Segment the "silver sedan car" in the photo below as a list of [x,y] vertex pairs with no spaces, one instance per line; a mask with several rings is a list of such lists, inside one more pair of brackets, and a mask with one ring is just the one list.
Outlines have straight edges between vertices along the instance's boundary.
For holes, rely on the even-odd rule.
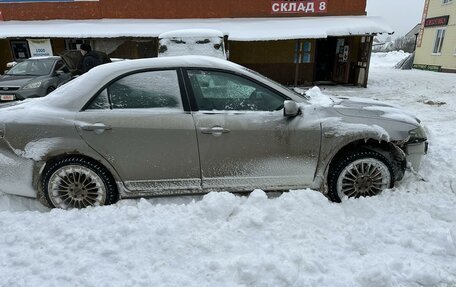
[[49,206],[67,209],[111,204],[122,198],[171,195],[198,194],[214,191],[246,192],[258,188],[265,190],[286,190],[307,187],[323,192],[332,201],[339,202],[345,198],[376,195],[402,178],[408,163],[417,169],[427,148],[427,138],[424,130],[417,119],[395,107],[378,102],[358,99],[330,98],[329,103],[319,104],[305,95],[294,92],[246,68],[227,61],[208,57],[186,56],[137,60],[113,63],[97,67],[45,97],[28,102],[16,103],[0,108],[0,192],[30,197],[44,197]]

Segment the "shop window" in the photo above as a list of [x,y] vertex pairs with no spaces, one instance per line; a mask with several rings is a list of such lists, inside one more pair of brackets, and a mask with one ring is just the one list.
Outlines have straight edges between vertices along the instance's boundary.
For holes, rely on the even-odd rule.
[[433,55],[434,54],[438,55],[442,53],[441,52],[445,35],[445,29],[437,29],[436,34],[433,51]]
[[310,63],[311,61],[311,51],[312,45],[310,41],[305,41],[297,40],[296,43],[295,48],[294,59],[294,63]]
[[80,48],[81,44],[86,43],[86,44],[90,44],[90,42],[89,40],[77,39],[65,39],[65,48],[68,50],[76,50]]
[[10,41],[12,53],[13,51],[14,60],[20,60],[30,58],[30,52],[28,44],[28,42],[24,40],[25,41],[19,40]]

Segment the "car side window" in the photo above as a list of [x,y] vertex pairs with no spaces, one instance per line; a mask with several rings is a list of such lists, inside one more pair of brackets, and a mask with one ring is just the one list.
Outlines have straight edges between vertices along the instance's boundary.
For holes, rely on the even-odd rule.
[[237,75],[229,73],[216,71],[188,70],[188,75],[199,110],[231,110],[254,111],[273,111],[282,109],[285,98],[279,94],[272,91],[252,81]]
[[124,77],[112,83],[105,89],[88,105],[87,109],[140,109],[161,108],[182,109],[182,103],[180,90],[178,80],[177,71],[173,70],[166,70],[162,71],[155,71],[135,73]]
[[68,67],[65,65],[63,61],[58,61],[55,66],[54,71],[55,72],[60,71],[58,70],[62,70],[64,73],[68,73],[70,72]]

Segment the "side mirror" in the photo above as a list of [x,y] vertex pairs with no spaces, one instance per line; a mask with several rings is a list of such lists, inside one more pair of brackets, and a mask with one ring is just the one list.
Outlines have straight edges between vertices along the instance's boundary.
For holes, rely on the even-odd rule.
[[299,108],[298,104],[294,101],[290,100],[285,100],[284,103],[284,116],[287,117],[294,117],[298,115],[300,111]]
[[55,73],[56,76],[60,76],[65,74],[66,73],[62,70],[57,70]]

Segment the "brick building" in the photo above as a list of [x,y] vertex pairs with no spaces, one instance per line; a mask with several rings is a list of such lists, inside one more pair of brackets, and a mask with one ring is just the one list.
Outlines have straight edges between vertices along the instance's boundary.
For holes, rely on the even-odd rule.
[[0,0],[0,65],[4,67],[7,62],[44,54],[57,54],[67,49],[75,49],[83,42],[90,43],[94,48],[108,53],[111,57],[132,58],[155,57],[158,53],[157,36],[161,33],[177,29],[206,28],[221,30],[226,36],[226,46],[229,50],[229,60],[242,64],[278,81],[288,85],[330,82],[366,86],[373,35],[380,33],[392,33],[391,28],[380,19],[366,16],[366,0],[204,0],[174,0],[170,1],[156,0],[135,0],[129,1],[111,0],[71,1],[67,0],[47,2],[36,0]]

